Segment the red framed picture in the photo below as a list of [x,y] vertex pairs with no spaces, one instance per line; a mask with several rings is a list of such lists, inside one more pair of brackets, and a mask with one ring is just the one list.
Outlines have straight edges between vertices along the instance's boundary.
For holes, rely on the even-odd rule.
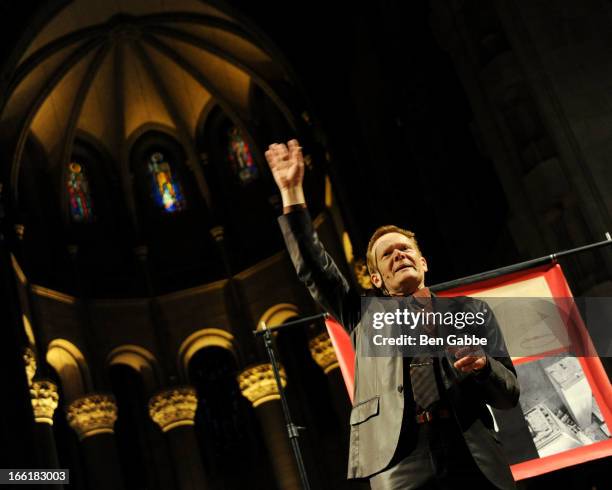
[[[463,296],[475,296],[487,301],[495,314],[514,363],[521,387],[521,396],[518,406],[511,410],[492,410],[496,426],[516,481],[588,461],[612,455],[612,440],[609,429],[612,425],[612,386],[597,354],[561,268],[557,263],[545,266],[511,274],[438,293],[440,297]],[[352,399],[354,383],[354,353],[350,338],[338,323],[329,318],[326,322],[336,352],[349,395]],[[532,311],[524,305],[527,298],[538,299],[540,307]],[[542,315],[542,303],[550,309]]]

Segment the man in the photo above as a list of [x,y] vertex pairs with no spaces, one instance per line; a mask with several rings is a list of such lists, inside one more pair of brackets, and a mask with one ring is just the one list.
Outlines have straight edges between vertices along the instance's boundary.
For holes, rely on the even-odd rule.
[[[361,298],[354,292],[318,239],[307,211],[302,185],[304,166],[301,149],[296,139],[286,144],[271,144],[265,155],[282,196],[284,211],[279,221],[286,245],[299,277],[319,304],[339,320],[351,334],[356,351],[354,405],[350,416],[351,431],[348,478],[369,478],[372,490],[393,490],[419,488],[442,488],[463,483],[492,488],[512,489],[515,485],[497,439],[489,406],[505,410],[516,406],[520,394],[514,366],[509,358],[460,351],[458,356],[405,358],[401,357],[370,357],[361,355],[366,336],[361,321]],[[367,262],[371,280],[379,296],[406,297],[418,307],[433,308],[436,300],[425,286],[426,259],[422,256],[413,233],[394,226],[384,226],[375,231],[368,245]],[[488,340],[499,349],[505,347],[501,333],[491,312],[482,301],[465,298],[456,300],[453,307],[486,317]]]

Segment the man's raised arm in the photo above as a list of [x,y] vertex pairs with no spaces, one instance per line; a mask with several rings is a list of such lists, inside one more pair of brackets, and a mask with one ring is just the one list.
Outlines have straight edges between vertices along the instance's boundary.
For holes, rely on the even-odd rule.
[[283,206],[283,215],[278,219],[287,248],[300,281],[306,285],[314,299],[327,311],[335,317],[350,331],[355,324],[355,306],[359,312],[359,299],[356,293],[352,292],[347,281],[324,248],[315,231],[307,209],[303,189],[304,164],[302,150],[297,140],[291,140],[286,144],[271,144],[265,155],[282,198]]

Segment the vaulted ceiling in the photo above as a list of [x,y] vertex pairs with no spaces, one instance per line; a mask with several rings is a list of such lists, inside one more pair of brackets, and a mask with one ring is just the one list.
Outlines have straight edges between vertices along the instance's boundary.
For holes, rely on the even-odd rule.
[[25,141],[30,131],[43,146],[51,165],[66,161],[70,154],[75,135],[81,132],[95,138],[117,162],[124,158],[125,144],[145,125],[155,124],[168,129],[184,139],[193,139],[200,118],[208,104],[218,104],[235,123],[248,133],[250,91],[254,85],[264,92],[293,127],[291,112],[272,86],[286,75],[254,37],[232,18],[213,7],[197,0],[182,0],[170,2],[143,0],[119,0],[104,2],[76,0],[61,9],[34,38],[21,58],[10,88],[10,95],[2,113],[2,120],[18,131],[18,143],[14,158],[14,173],[18,167]]
[[[172,277],[190,273],[188,285],[218,279],[220,259],[209,230],[220,225],[226,228],[226,240],[233,272],[252,265],[283,248],[275,221],[278,204],[272,179],[266,169],[261,148],[276,138],[305,135],[306,121],[293,117],[305,109],[295,105],[300,98],[280,54],[267,38],[246,21],[233,17],[215,7],[199,0],[115,0],[102,2],[90,0],[56,0],[57,7],[40,30],[30,33],[13,75],[0,114],[2,146],[11,150],[3,165],[10,165],[12,202],[24,218],[33,258],[43,266],[55,261],[67,244],[79,242],[79,234],[65,231],[72,226],[67,210],[64,170],[82,143],[91,144],[109,166],[97,173],[112,177],[110,184],[98,185],[104,195],[93,202],[101,213],[103,204],[127,224],[120,230],[98,223],[96,240],[89,239],[89,257],[96,274],[107,274],[112,288],[114,276],[127,266],[108,256],[122,239],[127,250],[133,242],[144,243]],[[136,175],[129,159],[139,137],[151,130],[171,136],[182,148],[190,186],[204,204],[191,206],[185,216],[166,219],[148,226],[134,192]],[[229,179],[227,155],[214,130],[202,137],[209,121],[226,121],[240,129],[260,169],[258,180],[247,187]],[[220,146],[212,166],[207,152],[216,140]],[[63,275],[64,266],[56,265],[56,276]],[[30,148],[36,148],[34,161],[31,157]],[[179,287],[181,280],[175,280],[172,287]],[[59,252],[51,251],[51,240]],[[57,209],[57,219],[49,209]]]

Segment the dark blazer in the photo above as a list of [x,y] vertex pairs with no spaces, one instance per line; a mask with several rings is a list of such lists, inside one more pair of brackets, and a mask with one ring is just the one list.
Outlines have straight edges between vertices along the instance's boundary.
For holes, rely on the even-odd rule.
[[[383,470],[389,465],[398,444],[404,411],[403,374],[404,357],[368,357],[357,355],[355,361],[355,383],[354,404],[350,418],[351,427],[348,472],[348,478],[367,478]],[[484,475],[494,484],[503,489],[515,488],[513,479],[493,426],[491,414],[486,405],[500,409],[508,409],[516,406],[520,392],[515,370],[509,357],[488,357],[488,364],[481,374],[468,374],[457,371],[446,357],[441,359],[441,372],[445,393],[468,448]],[[351,334],[356,353],[363,352],[361,344],[366,336],[361,334],[362,326],[360,322],[361,297],[350,286],[320,242],[306,210],[296,210],[280,217],[279,222],[287,248],[300,280],[306,285],[314,299],[340,322]],[[476,312],[486,312],[489,342],[503,347],[503,338],[493,315],[484,302],[472,298],[463,300],[463,307]]]

